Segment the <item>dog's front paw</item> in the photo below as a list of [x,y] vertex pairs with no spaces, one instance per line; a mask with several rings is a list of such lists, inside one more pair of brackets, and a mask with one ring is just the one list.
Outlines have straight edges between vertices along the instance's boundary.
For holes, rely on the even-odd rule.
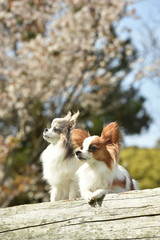
[[100,199],[105,196],[106,193],[108,193],[107,190],[99,189],[97,190],[96,191],[92,193],[92,197],[95,201],[99,199]]
[[91,192],[87,192],[87,194],[85,194],[85,200],[89,203],[93,202],[95,200],[93,196],[93,193]]

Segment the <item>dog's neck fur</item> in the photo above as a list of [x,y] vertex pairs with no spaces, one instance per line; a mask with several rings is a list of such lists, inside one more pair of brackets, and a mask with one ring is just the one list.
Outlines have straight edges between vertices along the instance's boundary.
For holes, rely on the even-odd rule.
[[69,159],[74,156],[74,148],[72,143],[71,134],[72,131],[69,126],[68,126],[66,130],[65,134],[61,134],[60,142],[61,141],[62,141],[62,145],[65,150],[64,160],[65,159]]

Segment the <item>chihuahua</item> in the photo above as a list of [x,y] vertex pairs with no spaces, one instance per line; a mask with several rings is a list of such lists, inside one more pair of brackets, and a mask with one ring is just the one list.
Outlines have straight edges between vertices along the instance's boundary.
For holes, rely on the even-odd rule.
[[74,150],[71,137],[72,131],[76,124],[76,120],[80,112],[78,112],[72,116],[70,111],[64,118],[55,118],[52,122],[50,128],[45,128],[43,133],[43,137],[46,141],[50,143],[50,144],[43,152],[41,156],[41,160],[43,169],[43,179],[47,181],[51,188],[50,193],[50,198],[51,202],[67,199],[71,199],[79,197],[78,183],[76,179],[76,172],[79,167],[78,162],[74,154]]

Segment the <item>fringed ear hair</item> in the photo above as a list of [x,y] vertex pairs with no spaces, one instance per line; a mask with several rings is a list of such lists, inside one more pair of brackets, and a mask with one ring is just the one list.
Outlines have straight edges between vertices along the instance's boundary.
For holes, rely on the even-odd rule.
[[118,146],[120,146],[121,136],[120,128],[119,127],[117,122],[112,122],[112,123],[103,128],[101,135],[101,137],[104,141],[105,139],[106,144],[118,144]]
[[64,119],[69,121],[71,118],[71,112],[69,110],[68,114],[64,117]]
[[78,110],[77,113],[76,113],[71,117],[70,122],[70,126],[72,129],[76,127],[76,121],[80,113],[79,112]]
[[85,138],[89,137],[89,133],[86,132],[86,131],[79,129],[73,129],[72,136],[72,140],[75,146],[80,147],[81,147]]
[[109,153],[111,158],[115,165],[118,162],[119,158],[119,154],[121,138],[121,134],[120,129],[117,122],[112,122],[112,123],[103,128],[103,130],[101,134],[101,138],[104,140],[106,147],[106,148]]
[[76,112],[73,116],[72,114],[71,121],[75,121],[78,117],[80,113],[78,110],[77,113]]

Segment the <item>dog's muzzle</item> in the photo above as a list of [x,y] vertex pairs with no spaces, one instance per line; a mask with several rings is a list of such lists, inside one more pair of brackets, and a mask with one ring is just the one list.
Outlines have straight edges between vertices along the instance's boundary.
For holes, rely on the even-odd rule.
[[76,151],[76,153],[75,153],[78,159],[84,161],[82,160],[86,160],[86,158],[82,157],[82,152],[80,151]]
[[76,155],[79,159],[81,156],[81,151],[76,151]]
[[44,131],[44,133],[48,132],[48,128],[45,128]]

